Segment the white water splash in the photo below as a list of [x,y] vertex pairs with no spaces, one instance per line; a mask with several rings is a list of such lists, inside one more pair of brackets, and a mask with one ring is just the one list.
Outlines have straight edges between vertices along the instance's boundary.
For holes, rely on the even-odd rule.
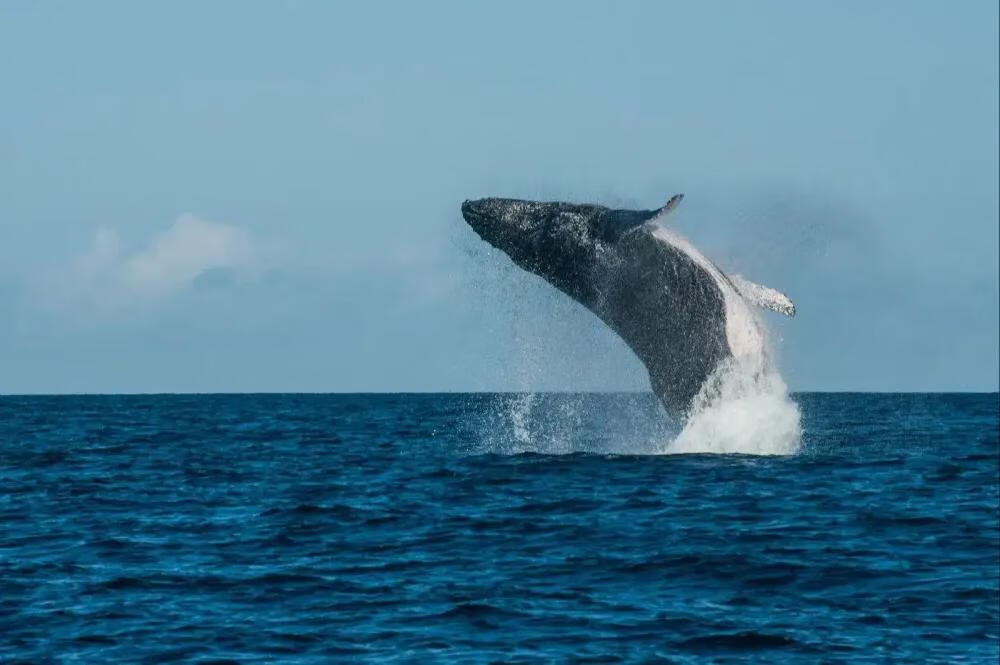
[[510,405],[510,417],[514,441],[519,446],[523,448],[531,445],[533,438],[531,428],[531,420],[534,403],[536,397],[534,393],[524,393],[517,396]]
[[496,395],[489,408],[469,414],[469,420],[474,422],[476,436],[468,450],[473,454],[488,453],[507,455],[532,453],[559,455],[583,452],[601,454],[647,455],[663,453],[661,442],[675,437],[678,429],[666,419],[655,397],[648,393],[510,393]]
[[706,382],[692,404],[686,424],[678,436],[664,448],[666,454],[687,453],[733,453],[757,455],[790,455],[799,452],[801,437],[800,413],[798,407],[789,397],[786,386],[777,371],[762,364],[755,358],[730,358],[723,362]]

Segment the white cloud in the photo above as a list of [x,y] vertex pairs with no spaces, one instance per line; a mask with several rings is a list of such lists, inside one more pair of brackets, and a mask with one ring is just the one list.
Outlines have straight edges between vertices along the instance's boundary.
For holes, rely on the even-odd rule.
[[249,233],[236,226],[208,221],[186,213],[177,218],[169,228],[153,236],[145,245],[131,252],[125,251],[120,235],[111,228],[101,228],[95,232],[89,249],[74,260],[68,268],[48,275],[41,285],[46,302],[63,306],[116,309],[161,299],[192,288],[199,276],[211,271],[247,275],[260,267],[260,253]]
[[251,241],[246,232],[234,226],[206,221],[190,215],[183,215],[177,219],[171,228],[157,235],[148,247],[126,258],[121,265],[121,278],[124,286],[132,292],[139,294],[154,294],[165,293],[189,286],[198,275],[207,270],[218,268],[231,268],[235,269],[249,265],[253,257]]

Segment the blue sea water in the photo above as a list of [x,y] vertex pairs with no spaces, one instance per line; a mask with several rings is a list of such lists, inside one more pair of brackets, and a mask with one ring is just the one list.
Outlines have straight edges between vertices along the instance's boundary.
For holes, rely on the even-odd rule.
[[251,395],[0,397],[0,663],[652,662],[998,662],[998,395],[797,394],[804,433],[802,452],[789,456],[641,454],[641,442],[658,435],[651,395]]

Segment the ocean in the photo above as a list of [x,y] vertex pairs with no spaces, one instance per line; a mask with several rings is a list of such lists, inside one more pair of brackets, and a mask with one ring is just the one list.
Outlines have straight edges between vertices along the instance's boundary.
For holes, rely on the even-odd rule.
[[798,394],[790,396],[801,412],[801,444],[786,454],[669,454],[671,437],[652,394],[195,395],[0,397],[0,663],[408,663],[827,662],[997,663],[999,633],[998,394]]

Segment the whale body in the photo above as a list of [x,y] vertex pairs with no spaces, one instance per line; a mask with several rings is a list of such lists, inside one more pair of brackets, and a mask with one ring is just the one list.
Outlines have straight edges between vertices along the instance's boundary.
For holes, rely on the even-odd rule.
[[760,306],[793,317],[796,307],[785,294],[722,271],[685,238],[660,223],[682,199],[678,194],[656,210],[612,209],[601,205],[491,198],[464,201],[461,208],[464,219],[483,240],[507,254],[516,265],[542,278],[590,310],[623,339],[648,370],[651,387],[671,417],[683,420],[708,379],[729,359],[760,358],[766,354],[764,335],[751,306]]

